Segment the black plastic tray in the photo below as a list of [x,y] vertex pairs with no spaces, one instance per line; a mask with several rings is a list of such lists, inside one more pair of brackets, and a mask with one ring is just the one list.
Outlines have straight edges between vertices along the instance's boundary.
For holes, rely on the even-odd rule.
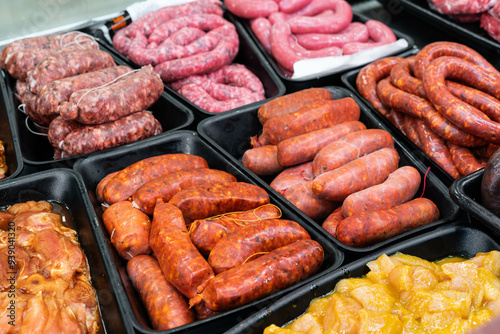
[[48,201],[62,205],[69,209],[71,225],[77,232],[77,237],[89,263],[92,285],[96,289],[102,322],[100,333],[133,333],[133,328],[124,323],[123,319],[118,307],[118,300],[114,290],[116,279],[108,274],[106,269],[109,265],[110,257],[104,254],[105,238],[98,226],[94,213],[83,182],[80,176],[70,169],[53,169],[49,171],[42,171],[8,180],[0,184],[0,207],[11,205],[28,201]]
[[[250,36],[253,41],[259,49],[262,54],[265,55],[273,69],[284,83],[286,88],[287,93],[293,92],[312,87],[317,87],[329,85],[338,85],[341,83],[340,78],[341,74],[346,72],[348,70],[343,70],[336,73],[326,75],[311,79],[292,79],[284,75],[282,71],[279,68],[276,62],[266,51],[252,30],[250,26],[249,20],[241,19],[237,19],[238,23],[244,27],[248,36]],[[414,43],[413,38],[391,27],[397,39],[404,39],[408,42],[408,46],[405,50],[401,50],[398,52],[403,52],[413,47]],[[353,22],[367,22],[370,18],[362,14],[355,11],[353,7]]]
[[[11,120],[7,111],[5,96],[0,92],[0,140],[3,141],[5,152],[5,156],[8,170],[7,172],[7,176],[0,181],[1,182],[19,175],[23,169],[23,161],[21,151],[19,144],[19,138],[16,127],[12,125]],[[5,91],[6,87],[4,81],[0,79],[0,91]]]
[[480,22],[461,23],[451,18],[436,11],[430,9],[427,0],[380,0],[381,3],[392,8],[399,8],[402,6],[407,13],[422,21],[422,24],[429,24],[454,38],[458,38],[462,43],[470,46],[478,51],[491,53],[497,56],[500,52],[500,43],[490,37],[486,31],[480,27]]
[[[369,107],[369,112],[371,113],[383,123],[398,140],[409,149],[414,156],[425,165],[430,167],[431,169],[444,184],[449,187],[455,181],[450,174],[449,174],[420,149],[385,117],[372,106],[365,98],[361,96],[356,87],[356,79],[361,69],[356,69],[343,74],[341,78],[344,85]],[[413,49],[399,55],[398,56],[406,58],[416,54],[420,50],[416,49]]]
[[459,179],[453,182],[449,190],[452,199],[462,210],[475,218],[480,222],[486,225],[500,235],[500,218],[484,206],[481,204],[481,185],[484,173],[484,169],[481,169]]
[[[237,24],[236,19],[230,12],[224,9],[224,18],[235,25],[239,38],[239,51],[233,63],[243,64],[260,79],[264,87],[266,99],[236,108],[230,110],[245,110],[260,106],[271,99],[283,95],[287,88],[274,71],[266,58],[259,51],[254,43],[248,36],[245,30],[241,26]],[[220,113],[209,112],[197,106],[165,84],[165,92],[174,97],[186,105],[193,111],[196,118],[195,122]],[[89,32],[97,37],[104,49],[112,54],[117,62],[135,68],[139,67],[117,51],[104,36],[101,29]],[[229,112],[227,111],[219,114]]]
[[[236,112],[215,117],[202,121],[198,126],[198,133],[227,157],[232,163],[237,164],[247,173],[258,180],[260,184],[270,192],[280,197],[302,216],[312,224],[316,223],[306,216],[277,192],[269,186],[274,177],[259,177],[242,165],[241,160],[245,151],[250,148],[250,137],[261,132],[262,127],[257,117],[257,109],[244,112]],[[400,239],[409,237],[448,222],[459,214],[459,208],[451,199],[448,193],[448,188],[430,171],[426,177],[424,197],[431,199],[438,207],[440,211],[440,219],[436,222],[412,230],[371,246],[358,248],[347,246],[339,242],[332,236],[328,234],[332,241],[344,249],[348,257],[353,256],[358,258],[381,247]],[[344,87],[326,86],[335,99],[351,97],[359,104],[361,111],[360,120],[369,128],[380,128],[392,133],[393,131],[389,129],[367,109],[366,105]],[[400,166],[411,165],[421,173],[423,181],[427,168],[395,138],[395,147],[400,155]],[[423,191],[424,181],[416,195],[421,196]]]
[[[15,96],[15,79],[3,70],[6,88],[4,96],[7,108],[7,112],[11,115],[13,126],[18,133],[22,157],[25,164],[35,166],[39,169],[43,169],[63,167],[71,168],[75,162],[80,156],[58,159],[53,158],[54,151],[46,136],[38,131],[35,124],[22,112],[18,108],[20,103]],[[162,126],[164,133],[186,128],[193,125],[194,119],[193,112],[186,106],[163,92],[157,102],[152,106],[149,109]],[[133,149],[135,143],[130,143],[123,146]]]
[[482,226],[460,221],[443,227],[432,232],[424,234],[393,246],[389,248],[385,248],[339,269],[327,276],[323,276],[317,280],[298,289],[281,299],[277,303],[254,314],[236,326],[229,330],[224,334],[262,333],[265,328],[272,324],[282,326],[293,320],[304,313],[312,300],[329,294],[334,288],[338,281],[345,278],[362,277],[366,275],[369,270],[366,266],[368,262],[376,259],[383,254],[392,255],[398,252],[419,257],[431,261],[439,260],[451,256],[472,257],[481,252],[487,252],[500,249],[500,235],[492,234]]
[[[210,168],[223,170],[233,175],[239,180],[259,185],[245,174],[241,172],[238,166],[233,165],[201,138],[197,133],[188,131],[177,131],[155,139],[152,143],[138,143],[137,149],[132,151],[121,148],[111,151],[98,153],[79,160],[74,164],[74,170],[82,176],[104,235],[109,236],[102,223],[102,210],[95,196],[95,190],[98,183],[107,174],[124,168],[135,162],[151,156],[173,153],[184,153],[198,155],[206,159]],[[189,331],[189,333],[219,333],[233,326],[250,314],[260,309],[286,293],[340,266],[344,258],[343,254],[329,239],[325,231],[303,220],[272,194],[270,194],[271,202],[281,208],[284,218],[296,221],[300,224],[310,233],[311,237],[317,241],[323,246],[325,253],[325,260],[319,271],[307,280],[251,303],[206,319],[166,331],[160,333],[175,333]],[[138,332],[149,333],[159,333],[151,329],[148,318],[139,296],[133,288],[126,272],[126,261],[120,258],[108,240],[106,248],[106,252],[112,256],[113,262],[108,269],[116,288],[121,314],[128,324],[132,324]]]

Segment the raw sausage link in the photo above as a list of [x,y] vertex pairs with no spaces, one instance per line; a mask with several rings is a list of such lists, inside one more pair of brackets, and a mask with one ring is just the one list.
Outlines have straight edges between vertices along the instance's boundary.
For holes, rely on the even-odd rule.
[[325,9],[333,10],[333,15],[325,16],[306,16],[302,15],[289,18],[287,21],[290,27],[292,33],[296,34],[307,33],[334,33],[339,32],[348,27],[352,20],[353,16],[352,8],[348,2],[343,0],[337,0],[335,1],[327,0],[322,1],[329,4]]
[[252,184],[244,182],[221,182],[184,189],[178,192],[170,199],[169,203],[179,208],[182,212],[186,221],[191,222],[198,219],[202,219],[216,215],[237,211],[250,210],[270,202],[269,196],[264,189]]
[[439,220],[439,210],[435,204],[430,200],[426,198],[418,198],[387,210],[382,210],[363,213],[349,217],[340,222],[337,228],[336,236],[338,240],[348,246],[359,247],[367,246],[385,240],[399,234],[435,221]]
[[47,115],[51,115],[58,114],[58,107],[61,102],[68,101],[72,93],[78,90],[96,87],[106,84],[117,78],[119,76],[131,71],[132,69],[126,66],[113,66],[102,70],[93,71],[89,73],[81,74],[73,77],[65,78],[51,82],[42,87],[39,91],[36,99],[35,110],[38,114]]
[[406,135],[404,128],[404,121],[405,113],[391,108],[390,113],[388,117],[388,120],[398,129],[404,134]]
[[275,145],[284,140],[292,137],[320,129],[327,128],[340,123],[359,120],[360,114],[360,107],[352,97],[346,97],[338,100],[322,101],[315,104],[305,106],[292,113],[287,114],[280,117],[275,117],[266,122],[263,127],[263,131],[257,141],[262,144],[267,143]]
[[221,182],[237,182],[236,178],[232,175],[226,172],[220,170],[203,168],[198,169],[184,170],[173,172],[163,176],[154,178],[144,184],[135,191],[132,197],[133,202],[146,214],[152,214],[155,206],[158,199],[162,199],[164,202],[168,202],[174,194],[186,188],[208,183]]
[[110,54],[102,50],[86,49],[80,50],[64,51],[50,57],[40,63],[31,71],[27,73],[26,81],[31,92],[36,93],[46,84],[56,80],[69,77],[110,67],[116,66],[115,62]]
[[340,167],[345,164],[382,148],[387,147],[394,148],[394,141],[391,135],[387,131],[379,129],[366,129],[351,133],[331,143],[320,150],[314,158],[312,167],[314,176],[317,177],[322,174]]
[[442,14],[450,15],[463,14],[475,14],[484,12],[488,10],[493,6],[496,1],[492,0],[459,1],[447,0],[429,0],[429,4],[430,8]]
[[366,127],[362,122],[356,121],[350,121],[335,125],[329,128],[313,131],[297,136],[289,138],[281,142],[277,146],[277,155],[278,163],[282,166],[291,166],[296,165],[313,160],[317,153],[324,147],[330,143],[353,132],[364,130]]
[[118,174],[118,170],[117,172],[112,172],[108,174],[102,179],[101,180],[96,187],[95,194],[96,192],[96,198],[100,203],[104,203],[105,201],[103,193],[103,191],[108,182],[117,174]]
[[84,126],[69,133],[59,145],[59,147],[63,152],[63,157],[70,157],[94,152],[130,143],[156,135],[162,132],[161,124],[157,121],[151,113],[147,111],[143,111],[126,116],[115,121],[97,125],[89,126]]
[[209,309],[216,311],[222,311],[238,307],[282,289],[293,285],[309,277],[318,271],[324,259],[324,251],[320,244],[313,240],[301,240],[277,249],[257,259],[222,273],[209,280],[203,291],[197,296],[190,300],[190,306],[195,305],[203,301]]
[[432,61],[427,68],[422,81],[427,96],[429,100],[442,115],[462,129],[473,135],[492,143],[496,144],[500,144],[500,124],[491,120],[479,110],[464,102],[452,95],[447,88],[445,82],[446,78],[459,79],[471,86],[479,89],[496,97],[500,97],[500,75],[493,74],[471,63],[456,57],[449,57],[443,56]]
[[416,126],[416,123],[418,119],[413,117],[408,114],[404,114],[404,130],[405,134],[410,140],[412,142],[418,147],[422,150],[422,144],[419,137]]
[[239,17],[246,19],[251,19],[261,17],[266,17],[275,12],[279,12],[279,5],[276,1],[270,0],[225,0],[224,3],[228,11]]
[[247,168],[258,176],[275,175],[283,171],[285,167],[280,164],[277,159],[278,149],[276,145],[266,145],[264,146],[257,147],[247,150],[243,155],[242,160],[242,164]]
[[332,95],[326,88],[317,88],[313,87],[278,97],[262,105],[257,112],[259,121],[263,125],[271,118],[294,112],[300,108],[312,102],[319,100],[334,100]]
[[349,42],[366,42],[369,37],[367,28],[363,23],[357,22],[353,22],[348,26],[337,33],[329,34],[316,33],[298,34],[295,36],[299,44],[305,48],[311,50],[315,50],[333,46],[340,47]]
[[288,189],[283,192],[283,196],[291,203],[311,219],[317,221],[321,221],[333,211],[333,210],[340,204],[317,196],[312,190],[312,181],[307,181],[303,182],[300,182],[290,186]]
[[401,57],[387,57],[375,61],[367,65],[360,70],[356,78],[356,87],[359,93],[379,112],[387,118],[390,113],[390,111],[380,100],[377,93],[377,83],[384,78],[389,76],[393,67],[405,59]]
[[366,42],[349,42],[342,46],[342,55],[348,55],[356,53],[365,50],[384,45],[392,43],[396,41],[396,37],[394,33],[388,26],[381,22],[376,20],[369,20],[364,24],[367,28],[370,39]]
[[476,51],[462,44],[451,42],[443,42],[441,41],[428,44],[417,53],[414,64],[413,72],[416,77],[422,80],[425,72],[427,71],[427,67],[431,62],[433,60],[443,56],[451,56],[460,58],[477,65],[489,72],[498,73],[498,71],[480,54]]
[[116,120],[123,117],[139,111],[146,110],[156,102],[163,92],[164,86],[158,74],[156,74],[151,66],[144,66],[139,70],[134,72],[130,72],[115,82],[102,87],[97,87],[85,90],[80,90],[72,94],[68,102],[61,103],[58,109],[59,114],[64,118],[68,120],[74,120],[84,124],[100,124]]
[[300,225],[294,221],[283,219],[265,219],[242,228],[219,241],[213,248],[208,257],[208,262],[216,275],[220,273],[254,260],[266,253],[299,240],[306,239],[311,239],[309,233]]
[[270,39],[270,34],[272,26],[271,22],[267,18],[263,17],[258,17],[251,20],[250,25],[251,29],[262,46],[268,55],[272,55]]
[[390,73],[390,82],[396,87],[400,89],[405,92],[416,95],[419,97],[426,99],[425,92],[420,79],[415,78],[412,74],[412,69],[414,65],[415,55],[407,58],[403,61],[393,67]]
[[295,166],[286,168],[286,169],[276,176],[270,184],[271,188],[272,188],[282,195],[284,194],[286,190],[297,184],[302,183],[308,182],[313,180],[314,176],[312,172],[312,161]]
[[48,139],[53,148],[59,148],[59,145],[65,138],[68,135],[72,132],[82,128],[84,126],[78,123],[66,120],[60,116],[58,116],[52,121],[50,123],[48,131]]
[[150,246],[157,258],[165,278],[181,292],[186,298],[193,298],[196,294],[199,287],[203,287],[210,278],[215,277],[211,268],[203,257],[192,243],[184,221],[182,212],[175,206],[160,201],[155,207],[150,237]]
[[133,285],[140,295],[154,330],[165,330],[177,327],[191,323],[195,321],[195,317],[193,311],[189,309],[188,301],[175,287],[166,280],[156,259],[148,255],[140,255],[130,260],[127,264],[127,272],[131,280]]
[[203,256],[208,256],[210,252],[217,243],[228,235],[233,233],[247,225],[266,219],[281,218],[282,212],[278,207],[272,204],[266,204],[251,210],[229,213],[194,221],[189,228],[190,236],[193,243]]
[[416,128],[421,145],[422,150],[437,164],[454,179],[458,179],[460,175],[453,162],[448,148],[447,147],[442,138],[437,135],[430,129],[426,123],[420,120],[416,120],[415,123]]
[[390,174],[398,168],[399,158],[398,152],[393,148],[386,147],[356,159],[340,167],[317,176],[312,183],[312,189],[315,194],[322,198],[332,201],[342,201],[348,196],[353,193],[383,182]]
[[152,157],[141,160],[121,170],[116,176],[111,179],[105,187],[103,193],[105,200],[109,205],[118,201],[128,200],[138,188],[155,177],[160,177],[170,173],[185,170],[200,168],[208,168],[208,163],[203,157],[195,155],[179,153],[180,154],[166,154]]
[[406,202],[412,199],[415,195],[421,183],[421,177],[419,172],[413,166],[403,166],[392,172],[384,182],[378,185],[373,186],[350,195],[345,199],[342,205],[342,213],[344,217],[347,217],[364,212],[382,210],[388,209]]
[[446,144],[450,152],[451,158],[455,166],[461,175],[464,176],[468,175],[480,169],[484,168],[484,165],[478,161],[478,160],[470,150],[464,147],[454,144],[448,141]]
[[121,257],[127,260],[131,259],[138,255],[150,253],[149,240],[149,236],[151,228],[151,222],[148,216],[138,209],[134,207],[130,201],[121,201],[113,204],[105,210],[102,216],[103,223],[110,236],[110,240],[113,245]]
[[322,224],[322,228],[326,230],[329,234],[336,238],[336,233],[337,227],[339,224],[344,218],[342,214],[342,206],[340,206],[336,209],[326,218]]

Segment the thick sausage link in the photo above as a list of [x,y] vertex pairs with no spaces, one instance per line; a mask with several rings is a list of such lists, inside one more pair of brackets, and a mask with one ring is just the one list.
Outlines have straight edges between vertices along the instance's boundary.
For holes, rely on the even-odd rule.
[[106,209],[102,216],[103,222],[106,229],[110,235],[111,242],[122,258],[129,260],[138,255],[150,253],[149,241],[149,237],[151,226],[151,222],[148,216],[138,209],[134,207],[132,203],[128,201],[121,201],[113,204]]
[[220,170],[205,168],[198,168],[200,169],[184,170],[171,173],[161,177],[156,177],[144,184],[135,191],[132,197],[133,202],[146,214],[152,214],[155,206],[158,199],[162,199],[164,202],[168,202],[174,194],[186,188],[208,183],[221,182],[237,182],[236,178],[232,175],[226,172]]
[[324,221],[322,224],[322,228],[326,230],[329,234],[336,238],[336,233],[337,227],[339,224],[344,218],[343,214],[342,213],[342,206],[340,206],[332,212]]
[[344,201],[342,205],[342,213],[344,217],[347,217],[364,212],[382,210],[388,209],[406,202],[412,199],[415,195],[421,183],[421,177],[419,172],[413,166],[404,166],[399,168],[388,176],[388,178],[382,183],[349,195]]
[[108,174],[102,179],[101,179],[96,187],[95,194],[96,192],[96,198],[100,203],[104,203],[105,201],[103,193],[103,191],[108,182],[118,173],[118,171],[116,172],[112,172]]
[[352,8],[348,2],[343,0],[324,0],[323,2],[329,5],[323,10],[332,10],[334,14],[327,16],[316,15],[312,16],[295,16],[288,19],[287,22],[290,26],[291,32],[295,34],[312,33],[337,33],[348,27],[352,20],[353,16]]
[[333,211],[341,203],[334,202],[320,197],[313,192],[312,187],[312,181],[303,181],[290,186],[288,189],[283,192],[283,196],[291,203],[311,219],[315,221],[321,221]]
[[396,87],[407,93],[413,94],[425,99],[426,97],[425,92],[423,88],[421,80],[414,77],[412,71],[413,65],[415,60],[415,56],[411,56],[406,59],[395,66],[393,68],[390,73],[390,82]]
[[282,212],[278,207],[272,204],[266,204],[251,210],[229,213],[194,221],[189,228],[190,236],[193,243],[203,256],[208,256],[210,252],[218,241],[246,226],[264,219],[276,219],[281,218]]
[[283,219],[265,219],[242,228],[234,233],[219,241],[212,250],[208,258],[208,262],[216,275],[220,273],[254,260],[266,253],[299,240],[306,239],[310,239],[310,235],[304,228],[294,221]]
[[372,211],[363,213],[349,217],[341,221],[337,227],[336,236],[338,240],[348,246],[359,247],[367,246],[385,240],[399,234],[435,221],[439,220],[439,210],[435,204],[430,200],[426,198],[418,198],[387,210]]
[[178,192],[170,199],[169,203],[179,208],[182,212],[186,221],[191,222],[198,219],[202,219],[216,215],[237,211],[250,210],[270,202],[270,198],[266,191],[262,188],[252,184],[244,182],[220,182],[184,189]]
[[266,17],[275,12],[279,12],[279,5],[276,1],[270,0],[226,0],[224,3],[229,11],[235,15],[242,18],[247,19],[251,19],[261,17]]
[[314,158],[313,163],[313,173],[315,178],[324,173],[335,169],[365,155],[385,147],[394,148],[394,141],[391,135],[387,131],[379,129],[366,129],[351,133],[329,144],[319,151]]
[[446,144],[450,152],[451,158],[455,166],[461,175],[464,176],[468,175],[480,169],[484,168],[484,165],[478,161],[478,160],[471,151],[467,148],[454,144],[448,141]]
[[152,224],[150,238],[150,246],[157,258],[165,278],[181,292],[186,298],[192,298],[196,295],[198,288],[204,286],[208,280],[215,276],[211,268],[203,257],[192,243],[181,211],[176,207],[167,203],[159,202],[155,207]]
[[191,323],[195,321],[195,317],[193,311],[189,309],[188,301],[175,287],[166,280],[156,259],[148,255],[140,255],[130,260],[127,264],[127,272],[131,280],[133,285],[139,293],[151,322],[153,329],[158,330],[165,330],[177,327]]
[[367,28],[370,39],[366,42],[349,42],[342,46],[342,55],[348,55],[356,53],[365,50],[384,45],[392,43],[396,41],[396,37],[393,31],[388,26],[381,22],[377,20],[369,20],[364,24]]
[[120,171],[117,175],[112,178],[104,188],[103,195],[107,203],[110,204],[120,201],[129,199],[137,189],[145,183],[156,177],[160,177],[173,172],[198,168],[208,168],[208,163],[203,157],[189,154],[165,154],[144,159],[130,165]]
[[216,311],[228,310],[245,304],[297,283],[309,277],[318,271],[324,261],[324,251],[320,244],[313,240],[300,240],[286,246],[281,247],[255,260],[224,272],[209,280],[203,291],[189,302],[191,306],[203,302],[210,309]]
[[248,150],[243,154],[242,160],[242,164],[247,168],[258,176],[275,175],[283,171],[285,167],[280,164],[278,160],[278,149],[276,145],[263,145],[265,146],[255,147]]
[[348,196],[353,193],[383,182],[390,174],[398,168],[399,158],[398,152],[393,148],[385,147],[356,159],[340,167],[317,176],[312,183],[312,189],[315,194],[322,198],[332,201],[342,201]]
[[276,176],[270,184],[273,189],[282,195],[290,188],[295,185],[300,183],[304,183],[313,180],[314,176],[312,172],[312,161],[295,166],[286,168],[286,169]]

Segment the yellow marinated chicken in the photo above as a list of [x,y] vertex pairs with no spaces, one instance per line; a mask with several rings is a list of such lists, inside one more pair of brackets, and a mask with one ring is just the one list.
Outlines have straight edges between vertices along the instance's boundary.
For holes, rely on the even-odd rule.
[[367,333],[390,334],[402,333],[407,334],[447,334],[466,333],[483,325],[495,317],[500,316],[500,251],[493,251],[486,253],[480,253],[470,259],[451,257],[434,263],[411,255],[397,254],[390,256],[384,255],[366,264],[370,270],[365,277],[344,279],[340,280],[329,295],[314,299],[305,313],[282,328],[275,325],[268,326],[263,334],[348,334]]

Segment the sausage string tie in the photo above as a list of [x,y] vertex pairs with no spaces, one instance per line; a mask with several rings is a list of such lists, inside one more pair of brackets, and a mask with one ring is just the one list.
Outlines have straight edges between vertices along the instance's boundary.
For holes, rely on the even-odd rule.
[[73,44],[75,44],[81,47],[81,48],[85,48],[78,39],[82,37],[86,37],[90,40],[92,44],[94,44],[98,45],[98,44],[95,37],[85,33],[81,32],[77,32],[73,40],[67,43],[63,43],[64,38],[69,35],[75,33],[75,31],[71,31],[73,32],[68,32],[62,35],[59,39],[60,48],[63,48]]
[[257,252],[253,254],[246,258],[244,262],[240,265],[242,265],[249,261],[252,257],[268,254],[270,252]]
[[[49,136],[47,135],[49,134],[36,131],[31,128],[28,122],[29,121],[29,117],[26,117],[25,120],[25,125],[28,130],[32,133],[36,135],[43,136]],[[43,127],[45,126],[36,125],[39,127],[44,129],[48,129],[48,127]]]
[[109,82],[97,87],[94,87],[86,91],[80,98],[76,104],[77,108],[79,104],[86,95],[92,91],[105,87],[112,84],[123,77],[136,72],[140,71],[140,69],[136,69],[121,75]]
[[423,196],[425,192],[426,182],[427,175],[429,172],[430,171],[430,167],[428,167],[426,173],[424,174],[423,183],[423,189],[422,193],[420,197],[424,197]]

